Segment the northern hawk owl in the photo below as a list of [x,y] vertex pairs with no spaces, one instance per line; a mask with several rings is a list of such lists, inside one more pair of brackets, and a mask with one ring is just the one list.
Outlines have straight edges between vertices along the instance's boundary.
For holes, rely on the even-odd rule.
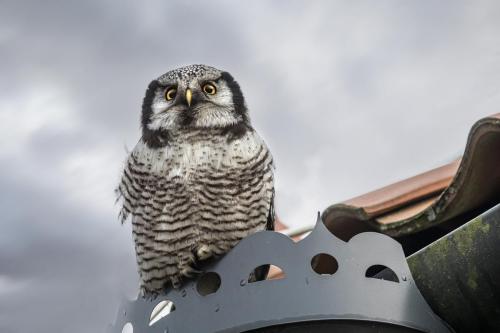
[[121,223],[131,216],[136,255],[143,295],[156,295],[170,284],[176,288],[180,287],[183,277],[190,277],[196,272],[199,261],[225,254],[243,238],[258,231],[274,229],[274,207],[273,162],[272,155],[264,142],[251,125],[246,104],[240,87],[229,73],[204,65],[191,65],[170,71],[149,83],[142,105],[142,137],[128,157],[117,192],[121,203]]

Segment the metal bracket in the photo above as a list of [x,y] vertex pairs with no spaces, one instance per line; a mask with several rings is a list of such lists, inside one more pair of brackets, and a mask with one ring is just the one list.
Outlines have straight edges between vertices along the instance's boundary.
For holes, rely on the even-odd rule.
[[[286,236],[276,232],[266,231],[257,233],[243,240],[231,251],[220,260],[204,267],[204,271],[212,273],[203,275],[196,280],[189,281],[179,290],[170,290],[153,301],[140,298],[134,301],[125,301],[120,308],[115,325],[109,328],[111,333],[120,333],[125,324],[131,323],[134,333],[225,332],[241,332],[260,329],[271,326],[297,323],[327,321],[355,321],[363,324],[370,323],[388,324],[423,332],[453,332],[449,327],[434,314],[416,287],[399,243],[387,236],[372,232],[362,233],[345,242],[331,234],[318,217],[314,230],[304,239],[296,243]],[[281,268],[285,275],[283,279],[249,282],[249,275],[257,267],[264,264],[272,264]],[[175,310],[149,327],[151,314],[157,304],[165,300],[173,302]],[[385,267],[394,273],[383,275],[390,280],[378,279],[376,273]]]

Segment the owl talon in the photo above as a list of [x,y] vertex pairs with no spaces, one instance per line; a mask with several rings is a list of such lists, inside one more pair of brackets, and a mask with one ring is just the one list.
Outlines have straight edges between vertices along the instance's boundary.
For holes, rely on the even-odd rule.
[[148,290],[144,287],[142,286],[140,289],[139,296],[144,299],[149,301],[153,301],[159,296],[159,292],[158,291],[154,291]]
[[192,278],[193,276],[198,275],[203,273],[204,272],[196,269],[190,269],[189,271],[185,272],[184,271],[184,276]]

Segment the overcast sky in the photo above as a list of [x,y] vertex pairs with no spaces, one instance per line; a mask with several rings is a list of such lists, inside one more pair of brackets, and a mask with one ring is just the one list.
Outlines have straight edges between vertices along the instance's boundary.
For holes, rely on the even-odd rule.
[[253,124],[270,146],[276,162],[277,214],[291,227],[313,223],[317,211],[335,203],[444,164],[462,153],[468,131],[476,119],[500,111],[500,2],[496,1],[254,1],[250,2],[204,1],[22,1],[0,1],[0,208],[2,212],[0,239],[0,333],[54,332],[97,333],[113,321],[121,295],[135,296],[137,279],[130,225],[119,226],[113,191],[127,152],[138,141],[140,106],[148,82],[170,69],[193,63],[203,63],[227,70],[239,81],[247,100]]

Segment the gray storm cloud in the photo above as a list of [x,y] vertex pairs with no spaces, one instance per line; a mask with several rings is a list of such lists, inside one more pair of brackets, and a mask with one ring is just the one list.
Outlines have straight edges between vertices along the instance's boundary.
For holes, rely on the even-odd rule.
[[497,112],[500,101],[500,3],[494,1],[464,2],[460,1],[366,2],[303,1],[238,3],[226,1],[122,2],[100,1],[6,1],[0,12],[0,171],[0,207],[2,211],[0,242],[0,332],[99,332],[113,319],[121,295],[135,296],[137,277],[129,225],[119,226],[113,193],[127,149],[133,147],[139,137],[140,104],[149,81],[172,68],[191,63],[204,63],[230,71],[243,88],[253,122],[272,150],[277,164],[277,215],[292,227],[314,222],[315,213],[330,204],[368,191],[447,162],[462,151],[470,125],[480,117]]

